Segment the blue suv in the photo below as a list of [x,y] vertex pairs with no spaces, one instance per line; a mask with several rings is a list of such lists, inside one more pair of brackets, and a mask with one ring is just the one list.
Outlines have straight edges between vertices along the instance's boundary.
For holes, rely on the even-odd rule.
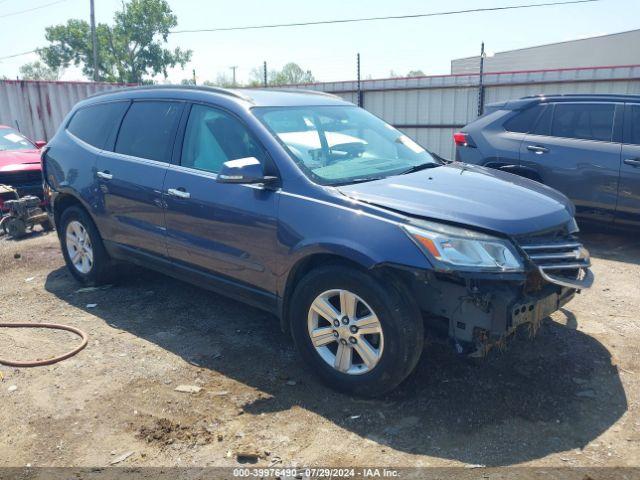
[[480,355],[524,324],[537,324],[592,282],[588,252],[579,244],[571,202],[555,190],[514,175],[480,167],[444,162],[380,119],[338,97],[316,92],[265,90],[229,90],[200,87],[146,87],[108,92],[81,102],[71,111],[43,154],[45,190],[69,271],[81,282],[92,285],[111,280],[116,262],[128,261],[183,279],[275,313],[285,331],[290,332],[302,358],[329,384],[340,390],[373,397],[392,390],[412,372],[422,352],[425,325],[443,330],[460,353]]
[[640,95],[581,94],[534,96],[489,105],[483,115],[454,135],[457,160],[510,172],[541,182],[566,194],[576,206],[578,217],[584,220],[612,223],[622,226],[640,226]]

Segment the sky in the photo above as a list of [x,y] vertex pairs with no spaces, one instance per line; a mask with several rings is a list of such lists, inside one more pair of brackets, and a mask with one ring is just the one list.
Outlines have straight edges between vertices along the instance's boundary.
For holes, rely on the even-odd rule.
[[[601,0],[595,3],[495,12],[472,13],[451,16],[258,30],[175,34],[169,37],[168,47],[178,46],[194,50],[192,61],[184,70],[177,68],[170,71],[168,80],[174,83],[191,76],[194,68],[198,83],[215,79],[218,74],[230,75],[232,66],[237,66],[237,80],[246,81],[252,69],[266,61],[270,70],[292,61],[311,71],[318,81],[351,80],[356,76],[356,54],[360,52],[363,78],[387,78],[391,71],[401,75],[413,70],[421,70],[427,74],[448,74],[451,59],[477,55],[483,40],[489,53],[640,28],[640,0]],[[178,29],[208,28],[410,14],[534,3],[540,3],[545,0],[346,0],[167,0],[178,19]],[[89,0],[64,0],[60,3],[19,15],[10,15],[15,12],[48,4],[53,0],[0,0],[1,57],[45,46],[44,30],[46,26],[64,23],[70,18],[89,18]],[[0,61],[0,74],[15,79],[20,65],[39,59],[36,53]],[[95,0],[97,22],[111,23],[115,10],[121,8],[121,0]],[[61,77],[66,80],[86,80],[78,69],[70,68]]]

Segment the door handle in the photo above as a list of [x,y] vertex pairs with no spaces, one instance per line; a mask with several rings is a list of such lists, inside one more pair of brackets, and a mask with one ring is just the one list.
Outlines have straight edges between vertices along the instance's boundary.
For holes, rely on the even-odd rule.
[[624,162],[626,164],[636,168],[639,167],[640,167],[640,159],[634,158],[632,159],[625,159]]
[[184,199],[189,199],[190,197],[190,193],[186,191],[185,190],[185,189],[181,187],[176,189],[172,188],[168,189],[167,193],[171,196]]
[[527,145],[527,150],[534,152],[536,154],[541,154],[546,153],[550,150],[549,149],[544,147],[533,145],[529,145],[528,147]]
[[96,175],[98,176],[96,177],[106,180],[111,180],[113,177],[113,175],[107,170],[103,171],[97,171]]

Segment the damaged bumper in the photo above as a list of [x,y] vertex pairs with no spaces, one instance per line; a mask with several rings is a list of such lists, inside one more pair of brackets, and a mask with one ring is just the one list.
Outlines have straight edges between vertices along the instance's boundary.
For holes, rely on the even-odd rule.
[[527,271],[522,273],[499,274],[450,272],[446,273],[430,272],[414,272],[412,283],[415,296],[431,322],[447,329],[448,336],[453,340],[458,352],[479,356],[485,354],[494,346],[499,345],[522,325],[529,325],[530,331],[535,332],[544,319],[570,301],[576,293],[591,286],[594,278],[590,268],[589,252],[579,243],[572,241],[549,243],[542,242],[519,245],[527,263]]

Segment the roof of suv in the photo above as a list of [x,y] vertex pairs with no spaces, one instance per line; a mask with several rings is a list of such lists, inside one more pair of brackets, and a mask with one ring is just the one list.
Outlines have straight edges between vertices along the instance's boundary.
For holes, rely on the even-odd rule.
[[336,95],[319,91],[298,89],[258,89],[248,88],[232,89],[204,86],[162,85],[152,85],[117,89],[98,93],[89,98],[94,99],[98,97],[136,98],[137,94],[142,92],[155,91],[171,97],[189,99],[193,93],[209,93],[217,96],[222,95],[243,102],[247,102],[255,106],[297,106],[320,105],[352,105]]
[[640,102],[640,95],[624,94],[541,94],[522,97],[518,99],[494,103],[486,107],[498,107],[509,110],[516,110],[524,108],[536,103],[551,102],[567,102],[586,101],[609,102],[627,102],[629,101]]

